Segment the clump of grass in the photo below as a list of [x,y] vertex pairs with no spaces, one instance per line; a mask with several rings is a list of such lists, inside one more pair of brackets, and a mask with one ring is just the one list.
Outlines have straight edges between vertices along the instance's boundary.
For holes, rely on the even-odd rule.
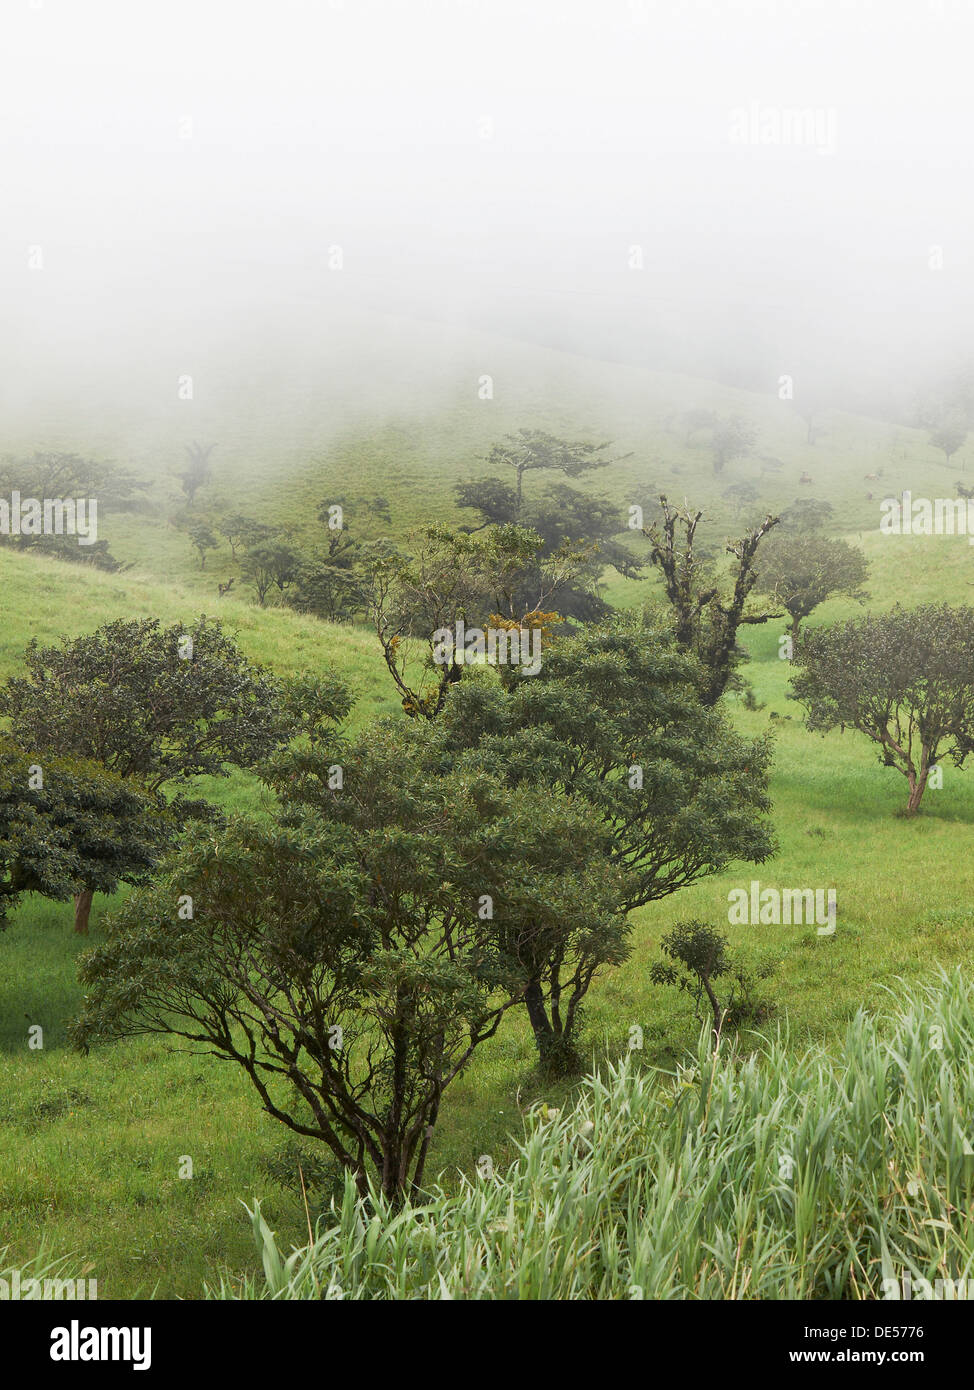
[[703,1028],[696,1058],[670,1075],[639,1069],[628,1059],[588,1078],[572,1110],[534,1109],[516,1159],[503,1174],[485,1173],[451,1196],[436,1188],[427,1204],[393,1209],[375,1191],[362,1200],[350,1179],[307,1245],[283,1256],[257,1202],[249,1210],[264,1277],[222,1278],[207,1297],[291,1299],[857,1299],[882,1297],[885,1278],[967,1279],[974,1264],[974,1160],[966,1132],[974,1106],[974,986],[960,971],[942,972],[930,983],[904,990],[886,1017],[855,1013],[839,1060],[818,1046],[792,1053],[784,1029],[747,1057],[722,1048],[712,1057],[710,1029]]

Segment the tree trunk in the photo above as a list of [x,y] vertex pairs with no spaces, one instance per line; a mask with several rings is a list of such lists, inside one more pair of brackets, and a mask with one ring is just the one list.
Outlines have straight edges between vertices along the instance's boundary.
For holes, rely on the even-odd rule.
[[74,917],[74,929],[75,933],[87,935],[89,931],[89,918],[93,897],[93,890],[87,888],[74,895],[75,912]]
[[927,783],[929,768],[924,768],[919,777],[915,777],[911,774],[909,778],[910,790],[907,806],[906,815],[911,816],[917,814]]
[[553,1039],[553,1030],[545,1009],[540,983],[534,979],[526,989],[524,998],[529,1018],[534,1034],[539,1053],[543,1059]]
[[539,980],[534,980],[526,989],[524,999],[537,1046],[541,1071],[552,1078],[578,1074],[582,1069],[582,1063],[571,1036],[561,1027],[555,1027],[547,1013]]

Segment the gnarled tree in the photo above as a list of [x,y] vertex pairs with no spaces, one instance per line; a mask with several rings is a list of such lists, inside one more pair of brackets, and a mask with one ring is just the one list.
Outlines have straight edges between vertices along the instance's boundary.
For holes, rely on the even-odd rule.
[[747,600],[758,579],[754,561],[762,540],[779,522],[779,518],[770,515],[736,542],[726,542],[726,553],[734,558],[728,582],[722,583],[709,556],[702,556],[697,541],[697,530],[703,511],[692,512],[686,502],[682,508],[671,507],[665,495],[660,496],[663,521],[643,530],[651,543],[651,561],[661,569],[677,641],[683,650],[694,654],[702,664],[701,697],[707,707],[719,701],[743,655],[736,644],[740,626],[765,623],[781,613],[748,611]]

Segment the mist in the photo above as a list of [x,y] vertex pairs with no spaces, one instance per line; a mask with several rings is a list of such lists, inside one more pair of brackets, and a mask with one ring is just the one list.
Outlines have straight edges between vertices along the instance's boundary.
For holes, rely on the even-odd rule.
[[972,204],[965,98],[974,15],[968,3],[699,3],[695,0],[573,0],[567,3],[245,0],[130,6],[119,0],[10,0],[4,10],[0,101],[3,169],[2,406],[18,442],[85,399],[150,404],[173,395],[179,374],[194,373],[201,386],[214,363],[237,380],[240,396],[318,393],[341,415],[384,411],[398,390],[436,402],[445,363],[460,342],[508,339],[573,355],[698,377],[774,396],[780,375],[829,405],[908,422],[914,393],[970,353]]

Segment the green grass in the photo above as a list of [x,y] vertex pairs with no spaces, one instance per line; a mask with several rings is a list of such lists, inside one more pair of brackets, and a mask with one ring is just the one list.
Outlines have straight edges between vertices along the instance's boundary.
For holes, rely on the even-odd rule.
[[949,1281],[954,1297],[965,1297],[974,1266],[971,1196],[974,1191],[974,1158],[966,1152],[974,1094],[974,985],[958,971],[906,992],[883,1020],[859,1010],[844,1033],[838,1059],[819,1046],[801,1048],[782,1031],[742,1058],[724,1042],[715,1060],[704,1028],[694,1065],[660,1076],[627,1062],[596,1070],[564,1113],[537,1106],[512,1164],[503,1172],[482,1172],[453,1193],[433,1192],[425,1204],[397,1212],[373,1193],[367,1206],[350,1180],[312,1239],[285,1257],[259,1203],[249,1209],[264,1276],[209,1285],[216,1297],[291,1299],[874,1299],[902,1295],[907,1273],[920,1297],[921,1281]]
[[[164,518],[178,497],[171,478],[186,438],[217,439],[214,483],[202,506],[221,496],[306,534],[321,497],[383,494],[392,500],[395,535],[429,518],[455,519],[452,482],[482,472],[481,456],[502,432],[525,424],[595,439],[609,437],[635,456],[586,482],[625,504],[650,501],[654,486],[708,505],[720,533],[739,527],[719,495],[729,483],[758,476],[754,461],[742,460],[715,481],[705,449],[685,447],[677,416],[692,404],[747,414],[761,426],[759,450],[787,460],[783,477],[766,485],[764,500],[774,510],[804,491],[833,501],[844,534],[868,553],[872,606],[939,600],[970,602],[974,552],[963,539],[880,538],[877,498],[910,486],[916,495],[949,496],[960,469],[946,470],[918,432],[840,415],[814,449],[804,443],[804,426],[777,400],[503,343],[481,335],[459,358],[448,338],[430,348],[442,373],[432,394],[414,365],[403,366],[370,423],[333,422],[334,391],[316,401],[312,366],[301,366],[292,409],[272,385],[242,405],[229,380],[192,423],[134,391],[113,405],[87,392],[48,417],[41,435],[15,419],[7,429],[9,450],[61,447],[127,458],[151,480],[152,514],[108,517],[99,532],[134,569],[111,576],[0,550],[0,677],[17,671],[27,639],[52,640],[121,616],[157,616],[168,623],[206,613],[224,618],[251,657],[279,671],[336,670],[357,692],[356,725],[398,708],[371,636],[360,628],[322,624],[280,608],[257,609],[246,594],[217,598],[216,582],[234,572],[227,552],[211,556],[202,574],[185,539]],[[261,1115],[244,1080],[227,1066],[143,1040],[79,1057],[65,1046],[65,1024],[79,1000],[70,907],[31,900],[19,909],[0,942],[0,1118],[6,1162],[0,1170],[0,1236],[12,1262],[29,1260],[41,1246],[92,1264],[101,1297],[196,1296],[217,1264],[239,1278],[257,1268],[251,1233],[240,1199],[258,1196],[283,1245],[300,1240],[307,1227],[293,1152],[281,1127]],[[728,889],[750,883],[837,888],[839,924],[831,939],[803,927],[728,927],[732,943],[781,960],[771,987],[795,1049],[817,1044],[841,1054],[846,1025],[859,1007],[878,1008],[898,979],[917,980],[937,964],[967,966],[974,952],[974,773],[947,768],[943,790],[930,790],[915,822],[894,815],[905,800],[905,779],[878,764],[871,745],[856,735],[810,736],[786,695],[788,668],[777,656],[780,622],[747,631],[752,660],[744,671],[764,709],[729,702],[736,723],[750,735],[773,727],[777,738],[772,790],[780,855],[760,869],[742,865],[635,914],[632,958],[596,982],[588,1004],[585,1039],[595,1061],[622,1055],[634,1023],[644,1030],[643,1064],[669,1066],[697,1042],[698,1022],[687,999],[648,980],[663,932],[683,917],[726,923]],[[448,1094],[428,1170],[452,1190],[486,1153],[500,1171],[513,1159],[526,1112],[540,1099],[562,1103],[569,1088],[538,1085],[531,1037],[522,1019],[512,1018]],[[203,790],[233,809],[253,809],[260,791],[252,777],[239,774],[203,783]],[[616,603],[640,603],[656,586],[607,576],[606,593]],[[496,401],[479,403],[471,383],[482,369],[495,371]],[[404,343],[393,324],[376,349],[387,365]],[[833,602],[815,621],[846,617],[857,606]],[[44,1026],[44,1050],[28,1050],[28,1027]],[[96,899],[91,941],[99,940],[106,901]],[[177,1176],[183,1155],[193,1159],[193,1179]],[[878,487],[861,479],[881,465],[885,476]],[[803,468],[816,479],[810,490],[796,484]]]

